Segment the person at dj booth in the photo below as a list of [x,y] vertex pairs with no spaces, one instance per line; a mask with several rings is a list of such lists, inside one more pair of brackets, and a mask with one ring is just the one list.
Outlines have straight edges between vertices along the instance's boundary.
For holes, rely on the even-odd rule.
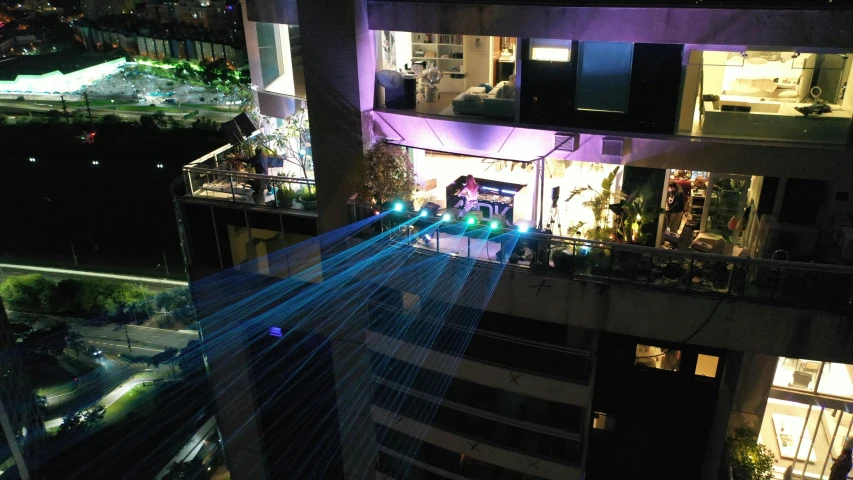
[[465,186],[459,191],[458,196],[463,197],[463,204],[460,212],[460,216],[466,215],[469,211],[477,209],[479,206],[478,201],[479,189],[480,187],[473,176],[469,174],[466,178]]

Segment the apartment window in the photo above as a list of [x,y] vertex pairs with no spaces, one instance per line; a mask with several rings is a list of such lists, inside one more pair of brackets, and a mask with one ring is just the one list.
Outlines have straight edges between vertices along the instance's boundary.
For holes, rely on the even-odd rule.
[[635,365],[644,367],[672,371],[678,371],[680,366],[681,352],[677,350],[648,345],[638,344],[636,348],[635,361]]
[[719,361],[719,357],[710,355],[699,354],[697,360],[695,371],[695,375],[700,376],[714,378],[716,377]]
[[530,39],[530,58],[535,61],[558,62],[569,62],[571,59],[571,40],[545,39]]
[[632,43],[614,42],[580,42],[578,54],[578,76],[576,90],[576,102],[578,110],[625,113],[628,107],[634,46]]
[[616,420],[614,416],[603,412],[593,412],[593,429],[611,432],[615,431],[616,425]]
[[298,25],[283,25],[267,23],[256,23],[262,82],[265,91],[301,97],[305,97],[304,80],[304,73],[301,54],[301,48]]

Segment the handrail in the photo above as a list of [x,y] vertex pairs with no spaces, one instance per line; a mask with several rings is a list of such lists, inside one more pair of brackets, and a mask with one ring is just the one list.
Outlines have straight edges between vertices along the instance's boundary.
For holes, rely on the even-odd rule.
[[[589,281],[634,285],[708,296],[728,296],[745,300],[810,307],[823,310],[846,311],[853,309],[853,267],[849,266],[772,260],[656,248],[634,245],[550,235],[531,231],[520,234],[522,238],[536,244],[528,246],[535,251],[533,259],[509,260],[509,256],[493,259],[473,258],[479,262],[507,262],[509,267]],[[375,214],[376,205],[363,204],[351,199],[349,203],[353,220]],[[421,215],[413,212],[395,212],[383,220],[383,230],[386,222],[392,224]],[[487,238],[492,238],[514,231],[506,228],[494,228]],[[442,220],[423,216],[416,225],[432,225]],[[425,252],[440,254],[438,236],[434,246],[420,248]],[[400,245],[411,245],[409,233]],[[554,251],[565,251],[566,255],[553,256]],[[482,225],[475,230],[482,232]],[[458,255],[465,256],[464,250]]]
[[[711,253],[693,252],[681,250],[662,250],[658,248],[636,245],[544,234],[532,231],[524,233],[524,237],[556,242],[562,242],[607,248],[613,251],[630,251],[641,253],[659,255],[664,254],[668,256],[707,261],[717,261],[742,265],[748,263],[753,266],[762,266],[822,272],[848,274],[853,275],[853,266],[785,261],[734,256]],[[350,201],[349,205],[373,211],[378,206]],[[413,218],[419,215],[413,212],[396,212],[396,214]],[[504,228],[498,228],[492,230],[499,233],[508,233],[515,230]],[[441,219],[431,218],[422,219],[428,222],[437,223]]]
[[268,175],[228,170],[213,169],[200,167],[194,167],[186,166],[182,169],[187,172],[205,173],[209,174],[228,175],[247,179],[268,180],[272,180],[283,183],[297,183],[309,185],[315,185],[315,179],[295,177],[289,177],[274,175]]

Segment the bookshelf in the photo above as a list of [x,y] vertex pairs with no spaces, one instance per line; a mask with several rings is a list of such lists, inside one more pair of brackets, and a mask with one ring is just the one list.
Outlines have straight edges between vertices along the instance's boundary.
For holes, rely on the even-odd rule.
[[412,50],[411,54],[412,62],[425,61],[427,65],[434,64],[444,75],[438,86],[440,92],[465,92],[466,59],[464,53],[464,35],[437,34],[433,33],[412,33]]

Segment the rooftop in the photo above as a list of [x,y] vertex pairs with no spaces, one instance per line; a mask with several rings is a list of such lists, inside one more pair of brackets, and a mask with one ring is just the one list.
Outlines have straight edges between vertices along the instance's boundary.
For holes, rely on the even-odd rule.
[[0,62],[0,81],[14,81],[19,75],[41,75],[56,71],[67,74],[120,58],[123,56],[115,53],[88,53],[70,49],[62,52],[40,55],[26,55],[16,57]]

